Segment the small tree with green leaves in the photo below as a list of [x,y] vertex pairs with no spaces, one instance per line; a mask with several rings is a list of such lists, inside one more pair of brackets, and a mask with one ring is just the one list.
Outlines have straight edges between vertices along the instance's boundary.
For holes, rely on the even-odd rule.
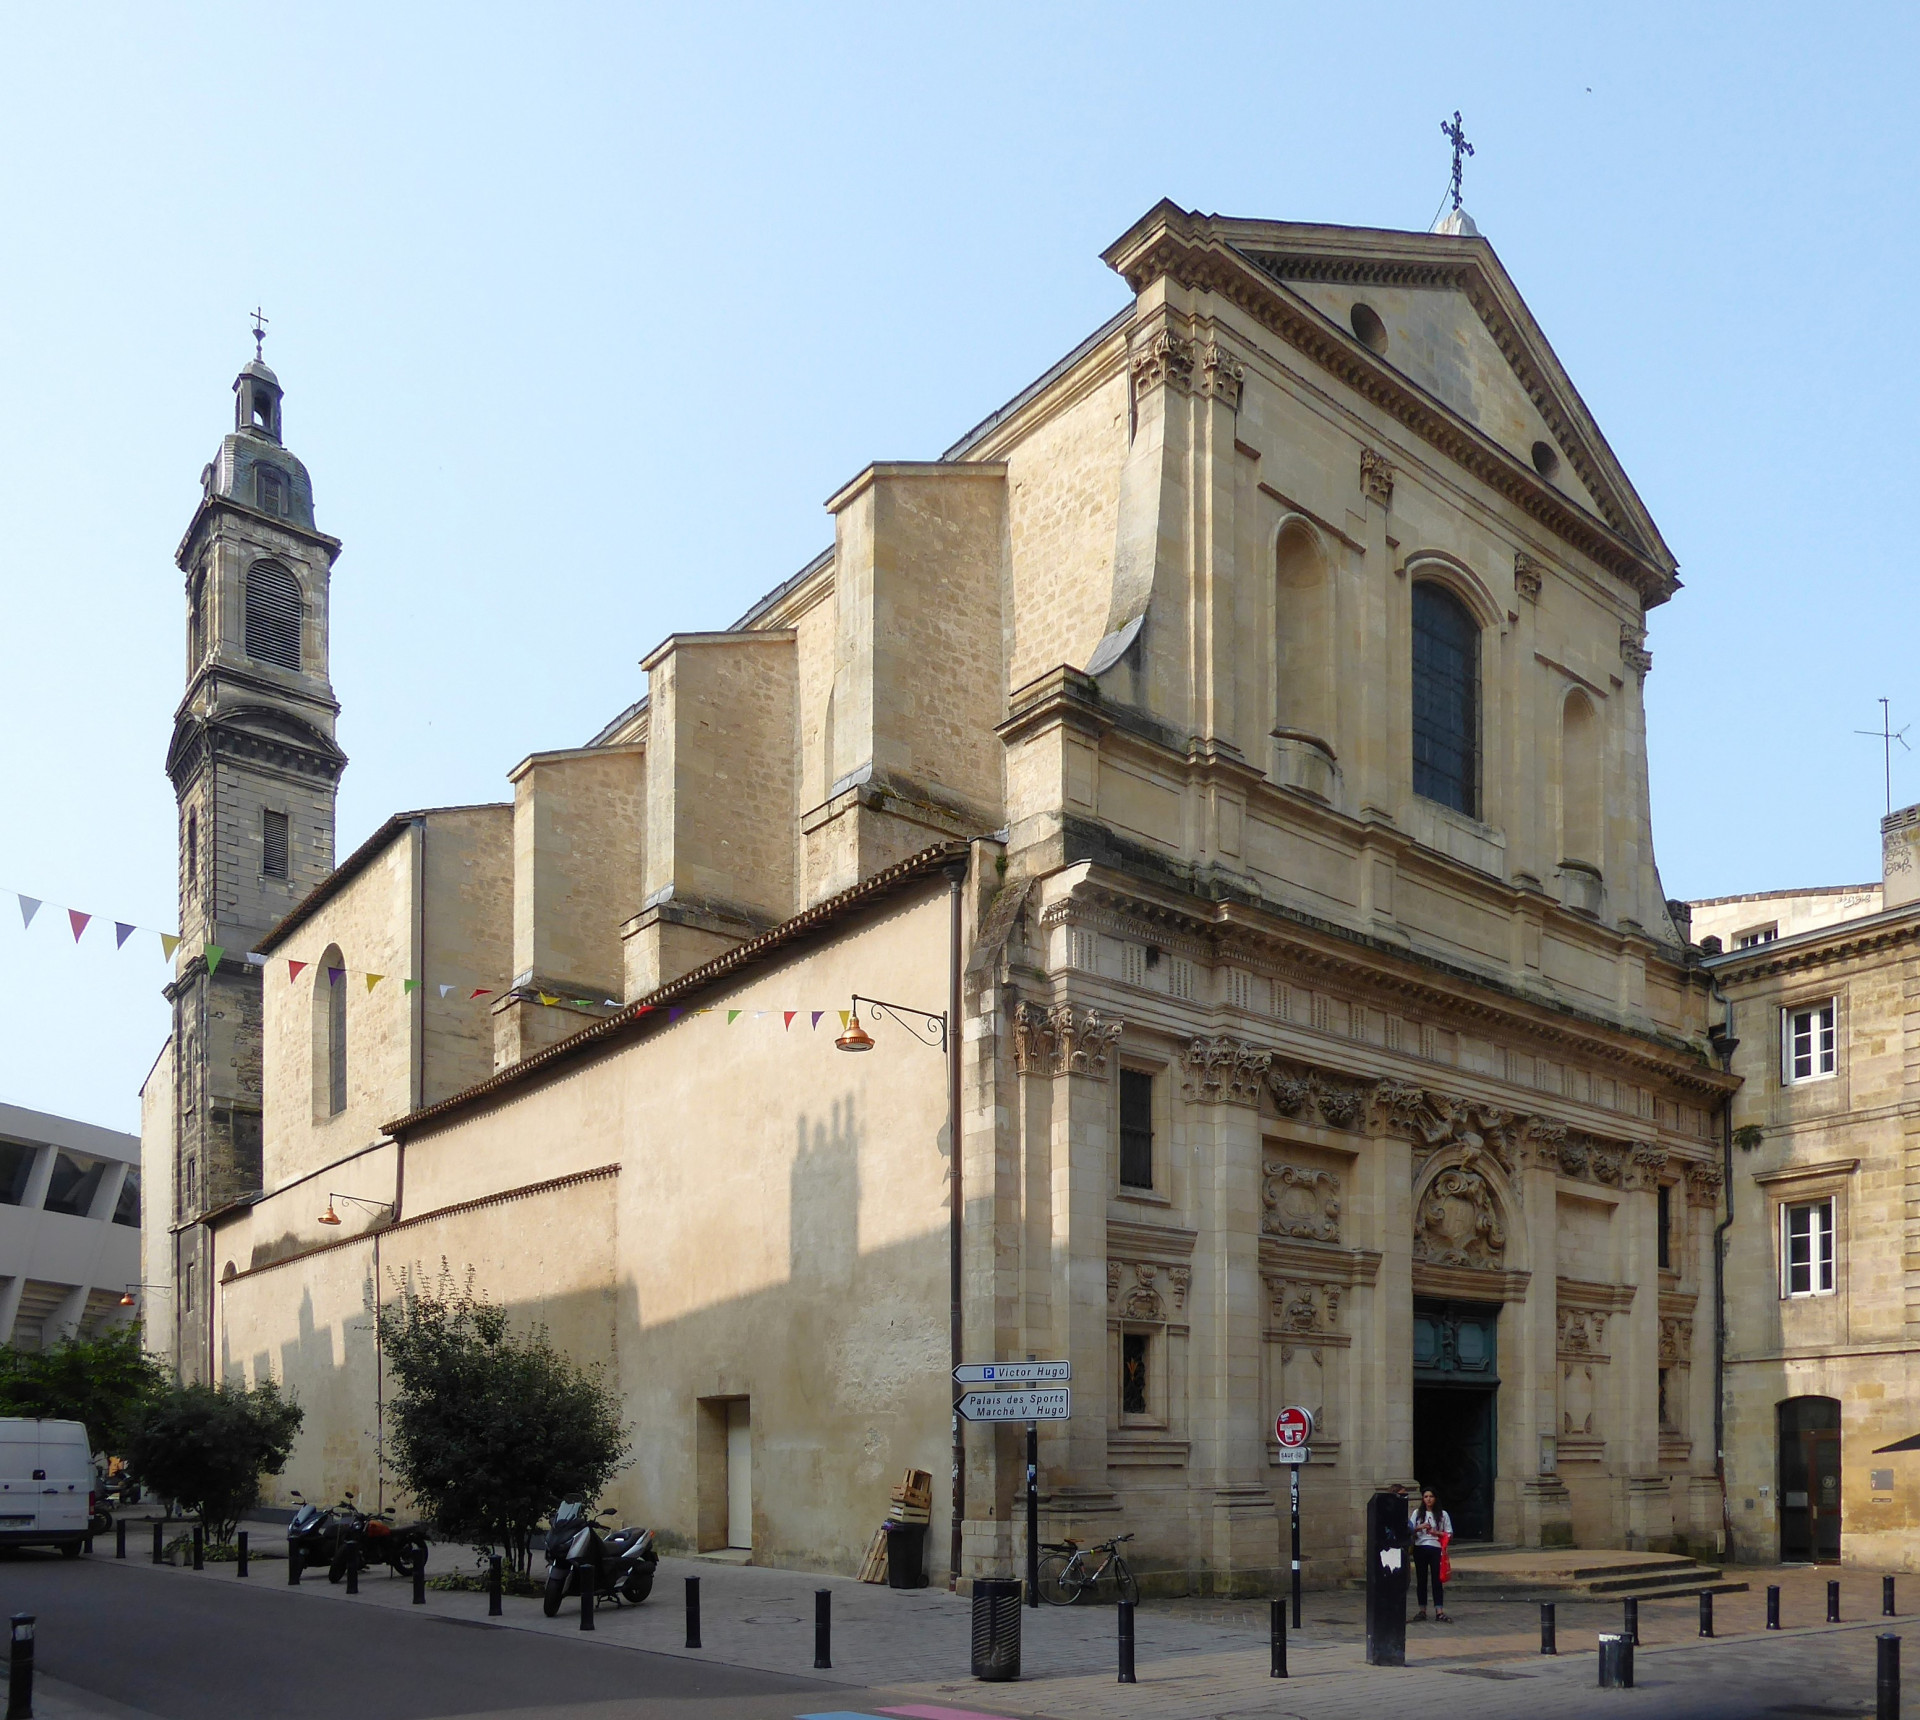
[[305,1416],[299,1405],[284,1398],[273,1381],[265,1380],[250,1388],[233,1383],[177,1385],[153,1396],[136,1419],[126,1453],[130,1470],[145,1487],[200,1519],[214,1544],[230,1543],[240,1518],[258,1501],[261,1475],[282,1472]]
[[498,1548],[510,1571],[527,1573],[535,1524],[565,1498],[593,1500],[627,1460],[630,1447],[617,1393],[600,1366],[582,1366],[552,1344],[543,1325],[513,1330],[504,1310],[475,1296],[469,1271],[467,1287],[456,1292],[447,1273],[434,1293],[412,1285],[380,1313],[385,1358],[397,1389],[389,1407],[391,1467],[441,1533],[485,1549]]
[[0,1346],[0,1415],[84,1422],[93,1450],[124,1456],[134,1426],[146,1404],[165,1388],[168,1376],[164,1362],[144,1351],[139,1324],[128,1324],[89,1337],[64,1339],[43,1350],[23,1350],[11,1345]]

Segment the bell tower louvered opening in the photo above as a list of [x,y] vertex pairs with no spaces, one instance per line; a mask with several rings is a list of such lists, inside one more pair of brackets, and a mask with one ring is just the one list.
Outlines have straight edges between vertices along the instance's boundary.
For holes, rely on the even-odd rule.
[[256,660],[297,672],[301,667],[301,633],[302,605],[299,585],[291,573],[274,563],[255,563],[246,575],[246,610],[245,633],[247,654]]

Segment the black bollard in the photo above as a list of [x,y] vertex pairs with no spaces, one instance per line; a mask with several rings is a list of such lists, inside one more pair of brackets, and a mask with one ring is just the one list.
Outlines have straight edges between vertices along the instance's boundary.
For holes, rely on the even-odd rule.
[[581,1598],[579,1627],[582,1632],[595,1630],[594,1617],[597,1584],[594,1571],[585,1567],[577,1567],[577,1573],[580,1584],[580,1594]]
[[33,1720],[32,1691],[34,1660],[35,1615],[18,1613],[12,1616],[9,1661],[9,1690],[6,1720]]
[[489,1557],[487,1584],[489,1617],[502,1617],[502,1555],[496,1554]]
[[412,1605],[424,1605],[426,1601],[426,1571],[428,1555],[426,1546],[420,1546],[415,1549],[412,1566],[412,1582],[413,1586]]
[[115,1526],[115,1558],[123,1560],[127,1557],[127,1540],[125,1519],[117,1519]]
[[1714,1636],[1714,1621],[1713,1596],[1711,1590],[1702,1590],[1699,1596],[1699,1620],[1698,1633],[1700,1637],[1709,1638]]
[[1769,1585],[1767,1589],[1766,1618],[1766,1630],[1781,1630],[1780,1615],[1780,1601],[1781,1591],[1779,1585]]
[[1270,1620],[1271,1678],[1288,1678],[1285,1602],[1280,1597],[1270,1601]]
[[1626,1641],[1635,1647],[1639,1645],[1638,1628],[1638,1599],[1633,1597],[1626,1597],[1623,1604],[1623,1624],[1622,1633]]
[[1826,1616],[1827,1622],[1836,1623],[1840,1622],[1840,1584],[1838,1580],[1829,1580],[1827,1584],[1827,1609]]
[[1557,1656],[1556,1613],[1555,1603],[1547,1602],[1540,1605],[1540,1653],[1544,1656]]
[[236,1548],[237,1577],[244,1578],[249,1577],[249,1556],[250,1548],[248,1531],[237,1532]]
[[686,1602],[686,1647],[696,1649],[701,1648],[700,1580],[696,1575],[685,1578]]
[[1895,1576],[1887,1575],[1883,1577],[1882,1598],[1882,1606],[1883,1616],[1890,1617],[1896,1616]]
[[359,1591],[359,1549],[357,1544],[350,1544],[347,1553],[345,1588],[348,1595],[357,1595]]
[[1882,1633],[1877,1639],[1876,1696],[1876,1720],[1900,1720],[1900,1637],[1892,1633]]
[[1134,1606],[1132,1602],[1121,1600],[1118,1605],[1118,1682],[1132,1684],[1137,1682],[1135,1670]]
[[831,1590],[821,1589],[815,1593],[815,1644],[814,1669],[831,1669]]
[[164,1519],[154,1519],[153,1523],[152,1536],[152,1563],[157,1565],[163,1562],[163,1543]]
[[204,1571],[204,1536],[202,1526],[196,1523],[192,1531],[192,1569],[196,1571]]

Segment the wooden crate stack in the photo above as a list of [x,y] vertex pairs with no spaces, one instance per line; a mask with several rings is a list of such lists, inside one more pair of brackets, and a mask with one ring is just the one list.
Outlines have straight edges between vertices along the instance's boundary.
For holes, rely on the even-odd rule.
[[[904,1472],[902,1481],[890,1490],[890,1505],[886,1521],[892,1523],[924,1525],[930,1523],[932,1492],[932,1475],[928,1472],[910,1468]],[[861,1582],[877,1584],[888,1582],[888,1530],[884,1525],[875,1533],[858,1575]]]

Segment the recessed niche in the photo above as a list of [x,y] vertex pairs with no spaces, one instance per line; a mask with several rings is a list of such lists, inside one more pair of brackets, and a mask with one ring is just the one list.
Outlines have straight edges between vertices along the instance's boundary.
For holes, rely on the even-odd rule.
[[1350,325],[1356,337],[1373,352],[1384,355],[1388,346],[1387,330],[1380,316],[1371,306],[1363,302],[1355,302],[1350,313]]
[[1553,447],[1545,441],[1537,441],[1532,445],[1531,454],[1532,462],[1536,469],[1543,477],[1552,478],[1556,475],[1560,464],[1559,456]]

